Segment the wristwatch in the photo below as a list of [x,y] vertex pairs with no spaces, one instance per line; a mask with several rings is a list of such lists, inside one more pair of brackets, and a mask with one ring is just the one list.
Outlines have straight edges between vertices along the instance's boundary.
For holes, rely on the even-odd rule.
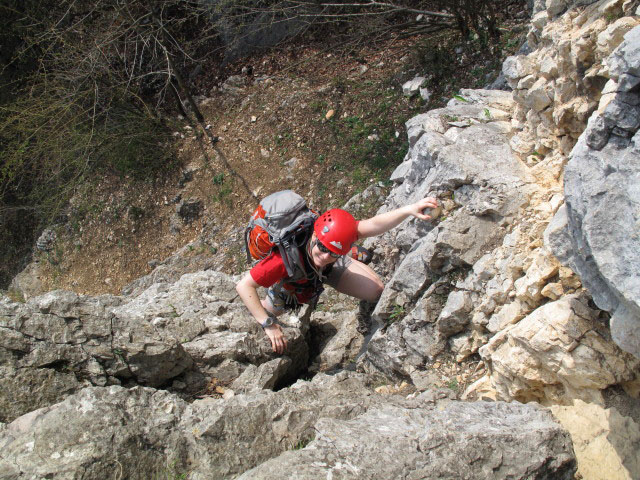
[[273,314],[269,313],[268,317],[262,322],[259,324],[261,325],[263,329],[272,325],[277,322],[277,319]]

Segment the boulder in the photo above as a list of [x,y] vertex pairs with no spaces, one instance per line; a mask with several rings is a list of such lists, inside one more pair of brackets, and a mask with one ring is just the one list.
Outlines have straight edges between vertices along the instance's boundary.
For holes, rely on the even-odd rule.
[[480,402],[474,403],[462,403],[454,402],[440,408],[421,408],[411,409],[389,406],[372,409],[352,420],[322,419],[317,422],[315,439],[302,449],[289,451],[237,477],[243,480],[276,480],[284,477],[305,480],[324,478],[358,479],[403,478],[437,479],[441,478],[492,479],[525,479],[538,478],[571,479],[575,468],[571,443],[568,438],[554,423],[549,413],[531,405]]
[[402,86],[403,94],[409,97],[418,94],[421,88],[426,80],[425,77],[416,77],[409,81],[405,82]]
[[621,351],[610,339],[610,333],[598,317],[598,313],[587,306],[585,297],[576,294],[564,297],[560,300],[543,305],[515,324],[509,326],[491,338],[487,345],[480,348],[479,353],[487,364],[492,384],[501,398],[512,398],[523,402],[536,401],[543,403],[561,403],[567,399],[578,398],[591,402],[602,402],[601,391],[609,386],[637,379],[640,360]]

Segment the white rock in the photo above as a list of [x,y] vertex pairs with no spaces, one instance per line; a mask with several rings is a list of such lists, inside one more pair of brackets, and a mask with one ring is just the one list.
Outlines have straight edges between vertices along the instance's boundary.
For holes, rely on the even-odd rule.
[[532,264],[527,270],[526,275],[515,282],[517,296],[520,300],[531,303],[541,300],[541,290],[548,279],[558,273],[559,265],[555,259],[545,251],[538,251],[534,256]]
[[536,76],[532,75],[528,75],[524,77],[518,82],[517,89],[520,90],[526,90],[532,87],[536,80]]
[[558,282],[554,283],[549,283],[542,289],[541,294],[546,297],[552,300],[556,300],[564,294],[564,290],[561,283]]
[[536,30],[541,30],[545,27],[548,22],[548,16],[545,10],[537,13],[532,17],[531,22],[534,28],[538,29]]
[[534,150],[535,146],[535,142],[530,136],[530,135],[524,132],[514,135],[511,139],[509,143],[513,151],[521,154],[526,155],[530,153]]
[[528,58],[522,54],[517,56],[511,56],[504,60],[502,70],[504,75],[510,83],[515,81],[515,85],[512,86],[513,89],[519,79],[533,73],[533,68]]
[[546,79],[550,79],[556,77],[558,73],[557,63],[551,56],[550,52],[547,52],[547,55],[545,55],[540,64],[539,67],[540,74],[546,78]]
[[546,10],[549,17],[552,18],[564,12],[568,4],[568,0],[546,0]]
[[630,17],[623,17],[618,19],[598,35],[597,42],[598,50],[603,57],[609,55],[623,40],[626,33],[635,27],[640,24],[640,20]]
[[525,104],[530,107],[536,112],[540,112],[551,104],[552,100],[548,93],[549,87],[546,78],[540,78],[533,84],[526,94],[525,99]]
[[562,204],[564,204],[564,195],[559,193],[553,195],[550,201],[553,213],[557,212],[557,211]]
[[402,88],[404,96],[412,96],[418,93],[420,89],[426,80],[426,77],[415,77],[414,79],[407,82],[403,84]]
[[499,312],[492,315],[488,322],[487,327],[488,330],[493,333],[499,332],[509,325],[516,323],[524,317],[527,311],[526,307],[521,302],[517,300],[500,308]]
[[608,337],[597,317],[597,313],[585,306],[586,300],[576,296],[568,296],[554,302],[545,304],[526,317],[495,335],[479,352],[483,359],[490,364],[492,383],[503,399],[559,403],[568,398],[580,398],[586,401],[602,401],[600,391],[608,386],[635,378],[637,369],[640,365],[640,360],[621,351]]
[[431,92],[426,88],[420,88],[419,91],[419,93],[421,97],[425,102],[429,100],[431,96]]

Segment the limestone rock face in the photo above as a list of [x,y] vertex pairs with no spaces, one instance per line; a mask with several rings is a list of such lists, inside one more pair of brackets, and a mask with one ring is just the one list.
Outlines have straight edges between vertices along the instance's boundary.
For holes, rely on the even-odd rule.
[[534,155],[527,162],[533,164],[547,158],[559,158],[568,155],[585,128],[589,117],[598,105],[602,88],[610,76],[605,60],[622,41],[624,34],[640,23],[633,13],[629,2],[605,0],[585,2],[573,2],[566,0],[547,1],[546,9],[537,13],[532,20],[532,26],[527,39],[533,51],[527,55],[518,55],[505,60],[502,71],[513,90],[517,105],[512,123],[517,132],[511,143],[523,157]]
[[[535,189],[526,171],[511,152],[506,134],[509,128],[508,120],[513,103],[508,92],[462,90],[462,100],[452,100],[448,106],[411,119],[407,124],[411,148],[404,161],[391,177],[398,184],[391,193],[384,208],[392,209],[430,195],[438,196],[444,208],[443,216],[435,223],[413,221],[402,228],[385,235],[382,242],[399,249],[404,257],[396,266],[374,313],[374,318],[379,322],[393,320],[395,325],[373,337],[364,361],[387,373],[406,374],[408,369],[424,363],[424,357],[431,357],[440,352],[447,337],[461,331],[468,322],[472,298],[466,298],[462,307],[438,317],[443,305],[428,299],[436,292],[429,287],[442,275],[459,275],[469,268],[486,253],[502,242],[507,226],[521,208],[529,202],[528,194]],[[374,358],[373,352],[387,352],[401,358],[414,358],[405,367],[390,359]],[[452,288],[442,284],[440,288],[448,294]],[[426,316],[419,311],[424,308],[430,308]],[[394,322],[406,314],[400,323]]]
[[0,298],[0,356],[3,374],[0,380],[0,421],[7,421],[32,410],[55,403],[81,388],[92,384],[105,385],[108,379],[105,368],[116,374],[126,370],[111,349],[111,324],[107,310],[120,304],[119,299],[110,296],[82,298],[71,292],[56,291],[31,300],[25,304],[13,302],[6,297]]
[[580,138],[565,169],[565,191],[566,211],[556,221],[560,227],[548,233],[557,257],[578,273],[599,307],[612,313],[611,329],[614,340],[626,351],[640,358],[640,240],[640,189],[640,137],[637,132],[640,125],[640,94],[636,91],[640,81],[640,55],[637,48],[640,43],[640,27],[636,27],[624,36],[624,41],[607,59],[611,77],[607,89],[611,93],[602,99],[600,109],[590,120],[586,131]]
[[[4,374],[0,380],[1,420],[6,421],[31,410],[52,404],[84,386],[94,385],[101,386],[117,384],[168,387],[187,393],[203,390],[212,379],[223,382],[232,382],[250,365],[259,365],[275,358],[266,336],[237,299],[233,280],[224,274],[212,272],[201,272],[184,276],[174,284],[156,283],[136,297],[86,297],[63,291],[55,291],[32,299],[24,304],[12,302],[4,296],[0,302],[0,357]],[[307,366],[308,348],[301,330],[295,327],[285,327],[289,340],[290,361],[274,380],[274,384],[291,381]]]
[[[0,469],[3,478],[73,478],[81,472],[87,478],[110,478],[115,472],[123,478],[137,479],[185,475],[194,480],[238,478],[270,478],[277,472],[281,478],[324,478],[343,469],[344,478],[397,478],[420,466],[422,478],[439,478],[464,473],[466,478],[485,478],[493,471],[497,478],[571,478],[575,470],[575,460],[568,436],[547,411],[533,405],[453,402],[440,392],[426,392],[412,399],[376,394],[367,388],[362,376],[345,372],[332,377],[319,375],[311,382],[301,382],[277,393],[265,391],[248,396],[238,395],[227,400],[207,399],[188,404],[171,393],[140,387],[126,389],[116,386],[87,388],[58,404],[38,410],[17,419],[0,430]],[[487,438],[491,438],[492,448],[486,449]],[[385,462],[379,462],[382,452],[387,457]],[[306,448],[294,451],[314,439]]]
[[[373,315],[377,330],[358,366],[362,371],[411,380],[416,386],[444,380],[430,373],[441,354],[452,354],[459,363],[479,352],[487,368],[487,378],[468,390],[471,399],[489,384],[492,398],[563,402],[578,398],[599,401],[602,388],[637,381],[637,360],[618,349],[633,353],[637,335],[635,304],[631,303],[638,271],[637,212],[636,132],[639,124],[636,74],[638,18],[632,15],[630,2],[603,0],[591,2],[549,2],[539,5],[528,38],[531,51],[506,59],[502,70],[514,92],[465,90],[445,108],[431,111],[407,121],[410,151],[391,177],[395,184],[382,212],[430,195],[437,196],[443,210],[438,220],[427,223],[413,220],[367,245],[382,252],[377,267],[387,275],[386,287]],[[599,308],[613,312],[610,331],[606,313],[578,307],[586,302],[581,293],[586,286]],[[574,376],[566,365],[579,365],[582,372]],[[585,269],[591,264],[608,273],[608,277],[596,269]]]

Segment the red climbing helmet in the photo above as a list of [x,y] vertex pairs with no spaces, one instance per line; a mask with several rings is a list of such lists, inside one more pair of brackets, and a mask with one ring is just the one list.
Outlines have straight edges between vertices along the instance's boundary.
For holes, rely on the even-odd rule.
[[314,232],[321,243],[330,250],[337,254],[344,255],[348,253],[352,244],[358,239],[357,228],[357,222],[353,216],[345,210],[339,209],[331,209],[322,214],[314,223]]

